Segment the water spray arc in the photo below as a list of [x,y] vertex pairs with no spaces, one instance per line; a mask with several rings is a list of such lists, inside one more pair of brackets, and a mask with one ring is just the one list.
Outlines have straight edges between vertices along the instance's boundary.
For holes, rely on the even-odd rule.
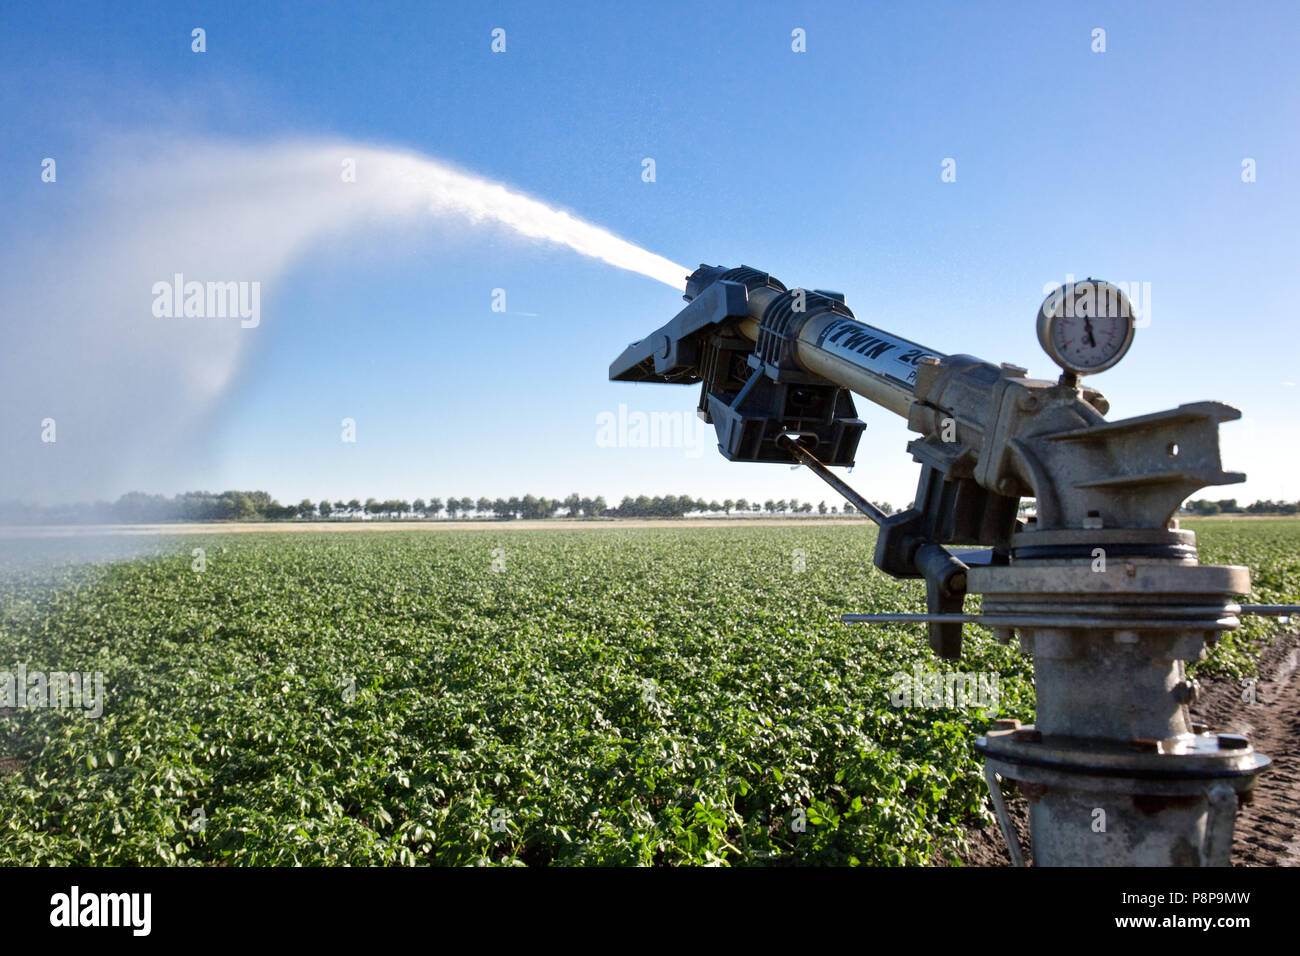
[[[190,480],[159,470],[160,461],[182,472],[205,453],[203,423],[234,386],[247,357],[290,323],[305,329],[311,324],[277,296],[283,279],[331,244],[401,227],[419,235],[431,226],[475,235],[496,232],[515,243],[549,244],[683,289],[685,269],[574,215],[509,187],[424,155],[341,140],[306,139],[257,144],[211,141],[175,142],[148,135],[89,148],[85,169],[102,171],[103,181],[87,180],[85,203],[57,205],[33,218],[31,240],[0,251],[0,314],[40,316],[40,321],[8,323],[0,356],[0,403],[12,421],[37,422],[53,414],[67,439],[56,446],[35,445],[16,429],[0,434],[0,500],[55,502],[117,497],[126,488]],[[261,310],[188,310],[190,286],[208,291],[195,301],[212,302],[212,289],[252,290]]]
[[[1065,284],[1043,302],[1037,318],[1040,343],[1063,370],[1058,381],[1029,379],[1025,368],[943,353],[858,321],[840,293],[792,289],[757,269],[702,266],[686,280],[686,307],[668,323],[628,348],[609,366],[611,380],[701,384],[699,413],[716,428],[719,451],[730,460],[804,464],[880,525],[874,564],[894,577],[924,580],[926,613],[844,615],[846,623],[924,622],[933,651],[947,660],[960,657],[964,624],[981,623],[1034,657],[1037,723],[998,721],[976,742],[1013,860],[1021,858],[997,778],[1014,781],[1029,801],[1033,860],[1036,865],[1222,866],[1229,862],[1236,811],[1269,763],[1243,736],[1212,732],[1189,717],[1198,689],[1184,667],[1245,614],[1288,614],[1297,608],[1238,604],[1251,587],[1247,568],[1199,565],[1194,533],[1178,528],[1174,516],[1182,501],[1201,488],[1245,479],[1221,469],[1217,425],[1240,417],[1238,410],[1217,402],[1198,402],[1135,418],[1108,422],[1109,402],[1080,379],[1118,363],[1133,340],[1133,309],[1121,289],[1096,280]],[[886,517],[827,468],[852,464],[863,428],[850,392],[903,416],[918,437],[906,447],[921,467],[914,506]],[[1024,496],[1037,499],[1037,515],[1022,521],[1018,506]],[[981,614],[963,613],[967,593],[982,595]]]

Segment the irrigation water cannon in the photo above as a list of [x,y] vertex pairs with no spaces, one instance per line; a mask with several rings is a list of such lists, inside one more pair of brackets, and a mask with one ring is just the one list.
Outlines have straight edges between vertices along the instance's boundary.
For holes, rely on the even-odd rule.
[[[981,623],[1034,657],[1036,725],[999,720],[976,742],[1013,861],[1023,862],[997,777],[1013,780],[1029,801],[1032,850],[1035,865],[1229,865],[1237,804],[1248,801],[1258,773],[1271,763],[1242,736],[1212,732],[1189,717],[1198,689],[1184,668],[1245,613],[1287,614],[1296,608],[1237,604],[1251,589],[1247,568],[1198,565],[1194,534],[1172,520],[1181,503],[1197,489],[1245,479],[1221,468],[1217,426],[1241,413],[1219,402],[1198,402],[1140,417],[1107,421],[1108,401],[1080,378],[1113,366],[1127,352],[1135,333],[1131,304],[1118,287],[1092,279],[1063,285],[1044,300],[1037,317],[1039,341],[1063,371],[1056,381],[1031,379],[1022,367],[943,353],[858,321],[840,293],[789,288],[758,269],[701,266],[686,282],[686,307],[663,327],[627,348],[609,368],[612,381],[702,383],[698,414],[716,428],[719,451],[730,460],[806,465],[881,527],[873,561],[885,573],[926,582],[926,613],[844,615],[845,622],[924,622],[934,651],[947,660],[960,657],[963,624]],[[862,429],[851,392],[903,416],[918,437],[906,446],[921,468],[913,506],[887,516],[828,469],[853,464]],[[981,595],[980,613],[963,613],[966,593]],[[1035,498],[1036,516],[1021,519],[1019,503]]]

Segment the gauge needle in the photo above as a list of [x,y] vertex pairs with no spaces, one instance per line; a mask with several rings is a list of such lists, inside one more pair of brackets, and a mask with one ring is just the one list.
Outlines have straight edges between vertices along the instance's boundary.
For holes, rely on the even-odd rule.
[[1089,319],[1085,318],[1085,339],[1090,347],[1096,348],[1097,344],[1092,328],[1091,324]]

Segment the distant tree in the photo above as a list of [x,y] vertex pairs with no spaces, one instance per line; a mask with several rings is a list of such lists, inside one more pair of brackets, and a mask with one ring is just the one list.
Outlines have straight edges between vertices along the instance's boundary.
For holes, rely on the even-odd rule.
[[474,500],[467,496],[461,498],[459,501],[459,510],[462,515],[466,515],[474,509]]
[[608,508],[607,504],[603,496],[598,496],[591,500],[590,510],[585,509],[583,510],[591,516],[596,517],[603,515]]
[[426,513],[427,505],[423,498],[417,498],[412,502],[411,506],[414,512],[422,515]]
[[575,492],[564,499],[564,506],[568,513],[569,517],[577,517],[582,510],[582,498]]
[[789,506],[787,500],[781,499],[776,504],[776,510],[783,513],[786,512]]
[[763,504],[763,510],[768,513],[774,513],[776,510],[776,502],[771,499],[767,499]]
[[741,498],[736,500],[735,507],[738,511],[749,511],[750,505],[747,499]]
[[357,514],[362,512],[363,506],[359,499],[353,498],[348,502],[346,507],[349,514]]
[[710,502],[708,510],[715,513],[724,510],[723,505],[715,500]]
[[429,498],[427,506],[427,513],[430,518],[436,518],[443,509],[443,504],[440,498]]
[[379,515],[382,510],[382,504],[375,498],[371,497],[366,500],[364,507],[365,513],[373,517]]
[[[1259,500],[1245,507],[1246,512],[1254,514],[1277,514],[1286,515],[1295,514],[1300,507],[1300,503],[1293,502],[1266,500]],[[1189,511],[1194,510],[1188,507]],[[1192,501],[1192,505],[1197,504]]]
[[333,509],[328,499],[323,498],[320,502],[319,507],[319,513],[322,518],[327,518],[331,517]]
[[446,504],[446,508],[447,514],[450,519],[456,519],[460,506],[460,500],[455,497],[448,497]]
[[818,508],[818,513],[822,515],[826,515],[828,510],[826,502],[824,500],[819,503]]
[[732,499],[728,498],[723,501],[723,508],[726,514],[730,514],[736,502]]
[[237,492],[231,492],[230,497],[233,508],[232,517],[237,520],[246,520],[257,516],[257,511],[253,500],[248,494]]
[[481,497],[476,501],[475,510],[480,514],[485,515],[493,513],[493,504],[491,500],[485,497]]
[[315,504],[309,499],[304,498],[297,507],[297,513],[299,517],[310,518],[315,514]]

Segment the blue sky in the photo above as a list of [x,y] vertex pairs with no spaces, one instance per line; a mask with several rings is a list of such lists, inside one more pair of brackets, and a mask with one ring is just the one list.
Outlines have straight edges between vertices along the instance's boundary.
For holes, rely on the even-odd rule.
[[[1252,479],[1212,496],[1300,498],[1295,473],[1298,315],[1291,287],[1300,261],[1298,10],[1293,4],[562,4],[315,4],[268,11],[262,3],[7,6],[0,16],[0,167],[12,249],[28,230],[70,229],[96,201],[87,164],[104,162],[104,143],[124,134],[160,135],[195,145],[321,137],[418,151],[553,204],[676,262],[758,265],[792,285],[842,290],[860,318],[947,353],[966,352],[1051,374],[1033,331],[1044,285],[1076,274],[1151,285],[1151,317],[1123,365],[1094,379],[1120,418],[1208,398],[1240,406],[1247,420],[1223,426],[1225,464]],[[369,231],[305,248],[273,289],[234,378],[174,446],[105,474],[95,494],[257,486],[284,500],[331,498],[663,493],[832,500],[815,477],[783,467],[727,463],[712,449],[604,448],[597,443],[597,415],[619,409],[691,413],[698,389],[608,383],[607,366],[626,344],[668,320],[683,303],[671,288],[560,248],[432,219],[426,228]],[[852,479],[869,497],[905,504],[916,482],[901,421],[859,399],[867,426]],[[44,156],[60,157],[57,193],[38,178]],[[190,52],[191,28],[207,30],[207,53]],[[357,443],[340,442],[341,418],[357,420]],[[508,313],[490,311],[492,289],[507,290]],[[941,162],[956,159],[957,182],[941,182]],[[495,27],[506,29],[507,52],[490,51]],[[792,29],[806,30],[807,52],[791,51]],[[1242,159],[1255,159],[1257,181],[1242,182]],[[655,159],[656,182],[641,181],[643,158]],[[1092,52],[1094,27],[1105,29],[1106,52]]]

